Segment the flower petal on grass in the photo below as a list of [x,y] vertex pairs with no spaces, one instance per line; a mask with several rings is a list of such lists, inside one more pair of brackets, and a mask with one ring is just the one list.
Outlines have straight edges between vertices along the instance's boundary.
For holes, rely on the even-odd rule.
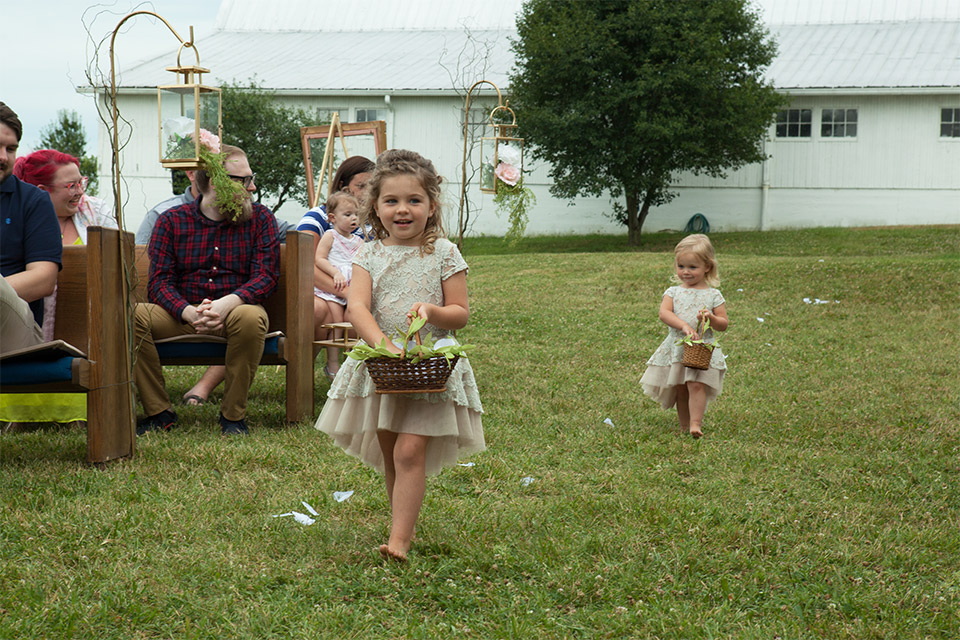
[[335,491],[333,494],[334,499],[338,502],[343,502],[349,499],[354,493],[354,491]]
[[524,486],[528,486],[534,482],[535,478],[527,476],[521,479],[521,485]]
[[293,514],[294,517],[297,522],[306,526],[309,526],[315,523],[315,520],[309,516],[305,514],[294,511]]
[[311,515],[315,516],[319,515],[318,513],[311,505],[304,501],[301,501],[301,503],[307,510]]
[[610,418],[606,418],[603,422],[611,427],[615,427],[614,423],[613,422]]

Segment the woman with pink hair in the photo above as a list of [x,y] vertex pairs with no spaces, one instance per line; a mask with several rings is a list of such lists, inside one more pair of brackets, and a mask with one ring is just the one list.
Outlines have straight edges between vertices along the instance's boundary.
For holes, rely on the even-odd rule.
[[[12,173],[23,181],[34,185],[49,194],[60,225],[63,245],[86,244],[88,227],[98,226],[116,229],[118,225],[103,201],[85,194],[88,179],[81,175],[78,158],[49,148],[17,158]],[[57,393],[53,394],[0,394],[0,421],[15,423],[46,422],[73,422],[86,419],[86,397],[81,394]],[[44,299],[43,331],[45,341],[53,340],[57,290]]]
[[81,175],[77,158],[69,154],[50,149],[43,149],[18,158],[15,164],[13,172],[20,180],[35,185],[49,194],[60,224],[64,246],[86,243],[86,229],[90,226],[99,226],[117,229],[117,224],[102,200],[85,195],[85,191],[88,179]]

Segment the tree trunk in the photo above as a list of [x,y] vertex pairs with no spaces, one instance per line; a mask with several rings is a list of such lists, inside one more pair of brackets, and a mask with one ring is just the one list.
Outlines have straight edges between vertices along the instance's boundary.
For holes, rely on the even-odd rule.
[[640,229],[643,225],[643,219],[638,216],[638,211],[640,208],[640,198],[638,193],[625,188],[627,200],[627,244],[635,247],[640,246]]
[[639,194],[636,192],[626,191],[628,235],[628,244],[632,246],[641,246],[641,230],[644,222],[649,212],[650,204],[650,197],[645,197],[641,205]]
[[628,233],[628,244],[632,246],[640,246],[641,225],[638,219],[638,209],[639,201],[637,191],[629,190],[625,190]]

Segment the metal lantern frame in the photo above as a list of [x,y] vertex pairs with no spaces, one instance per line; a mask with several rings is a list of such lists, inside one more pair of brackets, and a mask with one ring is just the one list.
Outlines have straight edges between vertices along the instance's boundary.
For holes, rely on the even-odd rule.
[[[496,194],[501,180],[495,171],[500,163],[500,144],[512,144],[519,147],[520,157],[518,169],[522,175],[523,165],[523,147],[524,139],[511,135],[517,128],[515,112],[509,106],[509,100],[505,104],[499,105],[492,110],[489,119],[489,124],[493,127],[495,135],[481,138],[481,160],[484,164],[489,166],[489,170],[492,174],[492,180],[488,181],[483,174],[485,167],[481,168],[480,192]],[[500,112],[510,114],[511,122],[496,122],[497,117]],[[492,160],[488,163],[486,159],[492,155]],[[488,151],[492,147],[492,154]]]
[[[115,43],[122,26],[129,20],[137,16],[146,15],[160,20],[178,40],[181,44],[177,56],[177,67],[167,69],[173,71],[180,66],[180,55],[184,48],[193,49],[197,62],[193,72],[198,74],[198,80],[202,78],[202,74],[210,71],[199,67],[199,54],[194,44],[194,30],[192,24],[189,28],[189,39],[185,41],[167,20],[155,12],[140,10],[128,14],[121,19],[112,32],[109,49],[110,61],[110,94],[112,129],[112,170],[115,217],[120,228],[124,229],[122,206],[120,148],[118,123],[119,119],[117,103],[116,68]],[[219,89],[211,87],[205,89],[216,90],[218,95],[217,118],[218,122],[216,135],[222,138],[222,118],[219,97]],[[196,154],[196,161],[189,165],[181,165],[181,168],[196,168],[199,161],[199,154]],[[199,127],[195,127],[194,143],[199,143]],[[187,78],[192,82],[192,75]],[[158,86],[158,91],[163,88]],[[160,155],[162,160],[162,149]]]
[[[202,83],[202,75],[211,71],[199,66],[199,57],[197,53],[197,65],[180,65],[180,55],[186,43],[178,50],[177,65],[165,69],[177,75],[178,84],[158,86],[158,109],[159,159],[164,168],[173,169],[194,170],[199,167],[201,142],[200,131],[204,129],[220,138],[222,137],[222,111],[221,90],[217,87],[207,86]],[[185,124],[186,119],[192,120],[193,125],[188,137],[177,134],[172,140],[169,128],[165,128],[164,116],[171,114],[170,103],[174,103],[173,111],[180,118],[179,123]],[[216,113],[216,124],[210,124],[211,116],[214,109]],[[209,103],[215,99],[214,105]]]
[[[458,220],[458,236],[457,245],[462,249],[465,222],[464,213],[466,205],[467,171],[467,155],[469,144],[469,120],[471,97],[475,89],[483,84],[489,85],[496,91],[498,104],[491,112],[488,123],[494,127],[495,137],[481,137],[481,162],[485,162],[484,143],[493,146],[493,164],[492,168],[494,172],[499,162],[500,144],[508,142],[520,146],[520,162],[518,167],[522,177],[523,165],[523,138],[510,135],[517,127],[516,114],[509,106],[509,102],[504,102],[502,94],[496,84],[484,79],[474,83],[467,92],[464,109],[463,144],[463,155],[461,167],[461,178],[460,201]],[[480,192],[496,194],[499,180],[495,173],[489,186],[484,186],[483,165],[481,164]],[[496,117],[501,110],[509,113],[511,117],[510,122],[496,123]]]

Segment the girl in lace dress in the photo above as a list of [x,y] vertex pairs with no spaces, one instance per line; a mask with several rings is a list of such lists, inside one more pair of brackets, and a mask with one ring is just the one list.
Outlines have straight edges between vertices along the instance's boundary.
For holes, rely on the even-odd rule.
[[[315,296],[320,299],[317,303],[327,305],[327,317],[329,322],[338,323],[344,321],[344,308],[347,302],[343,296],[347,293],[352,273],[352,259],[363,244],[363,238],[353,233],[358,227],[359,200],[348,192],[340,191],[332,194],[326,204],[327,216],[332,228],[324,232],[317,247],[315,261],[317,267],[332,278],[337,295],[315,287]],[[339,348],[327,346],[327,363],[323,372],[332,379],[339,369]],[[335,330],[333,339],[341,338],[342,330]]]
[[702,437],[702,422],[707,404],[721,393],[726,368],[721,348],[713,348],[709,369],[705,370],[683,367],[683,345],[674,344],[685,335],[700,339],[695,328],[702,317],[710,320],[710,329],[703,338],[707,342],[715,342],[713,331],[725,331],[729,324],[724,298],[716,287],[719,283],[718,267],[711,242],[705,234],[694,234],[683,239],[675,248],[675,281],[680,283],[667,289],[663,295],[658,317],[670,328],[667,337],[647,362],[647,368],[640,381],[645,394],[659,402],[665,410],[676,405],[680,428],[695,438]]
[[[455,245],[446,239],[441,222],[440,179],[431,162],[411,151],[391,150],[380,154],[362,208],[361,219],[370,224],[374,241],[365,244],[354,259],[353,276],[348,297],[347,317],[365,344],[379,344],[398,327],[405,328],[415,313],[428,320],[422,332],[431,333],[438,341],[468,323],[469,311],[466,282],[467,266]],[[333,382],[315,427],[331,436],[338,446],[384,474],[392,515],[389,540],[379,548],[383,557],[405,562],[425,493],[426,477],[456,463],[458,457],[485,449],[481,417],[483,411],[470,362],[462,357],[451,373],[444,393],[416,394],[377,394],[364,362],[347,359]],[[387,338],[387,347],[398,354],[402,350]]]

